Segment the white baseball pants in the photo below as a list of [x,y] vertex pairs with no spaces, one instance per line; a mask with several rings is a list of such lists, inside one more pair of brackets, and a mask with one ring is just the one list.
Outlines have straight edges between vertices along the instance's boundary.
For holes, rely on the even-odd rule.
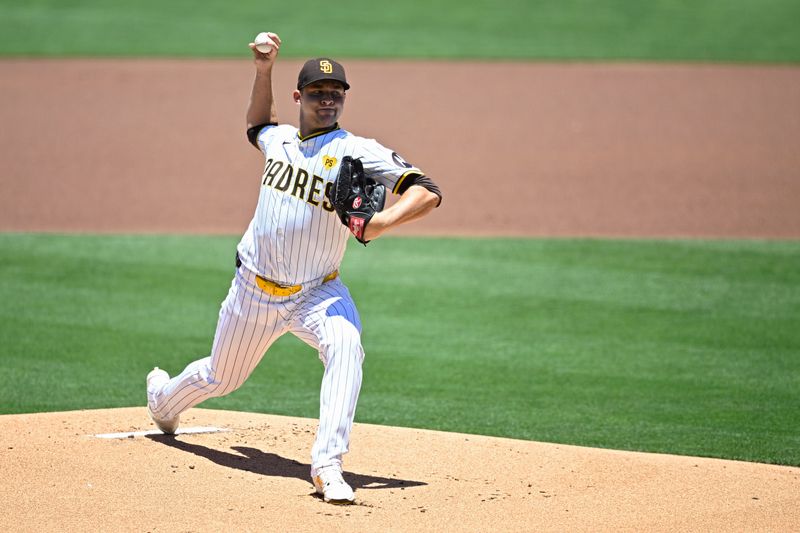
[[256,275],[244,267],[239,267],[228,294],[221,307],[211,355],[190,364],[150,397],[150,407],[157,417],[170,418],[209,398],[228,395],[245,382],[272,343],[285,333],[290,332],[317,350],[324,367],[320,393],[319,427],[312,451],[311,476],[316,475],[318,469],[332,465],[341,467],[342,455],[349,450],[349,438],[361,384],[364,353],[361,343],[361,326],[358,312],[347,288],[338,277],[325,283],[321,280],[307,284],[295,295],[284,297],[270,295],[256,286]]

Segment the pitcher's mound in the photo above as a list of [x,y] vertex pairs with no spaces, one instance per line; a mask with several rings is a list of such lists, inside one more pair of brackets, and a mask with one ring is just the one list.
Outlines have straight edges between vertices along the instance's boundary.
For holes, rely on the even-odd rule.
[[193,408],[181,417],[185,432],[173,437],[154,434],[144,407],[120,409],[0,416],[2,477],[0,517],[6,531],[584,531],[617,530],[659,531],[798,530],[800,526],[800,469],[730,461],[603,450],[479,436],[358,424],[353,429],[351,453],[345,458],[345,479],[356,489],[356,505],[343,507],[330,505],[315,496],[309,477],[309,453],[314,437],[316,420]]

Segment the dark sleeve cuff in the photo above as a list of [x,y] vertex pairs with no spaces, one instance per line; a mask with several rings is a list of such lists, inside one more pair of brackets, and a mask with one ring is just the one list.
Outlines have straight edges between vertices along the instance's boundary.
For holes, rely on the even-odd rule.
[[265,123],[256,125],[247,129],[247,135],[248,141],[256,148],[260,150],[257,138],[262,129],[268,126],[276,126],[278,123]]
[[440,205],[443,197],[439,188],[428,176],[414,172],[410,172],[402,176],[395,186],[393,192],[397,194],[402,195],[410,186],[415,185],[420,186],[437,195],[439,199],[437,207]]

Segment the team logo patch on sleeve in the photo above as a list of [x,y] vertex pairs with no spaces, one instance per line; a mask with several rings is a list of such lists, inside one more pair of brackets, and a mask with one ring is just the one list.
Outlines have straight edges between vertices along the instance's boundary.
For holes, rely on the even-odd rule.
[[337,161],[338,160],[334,157],[329,156],[325,155],[327,156],[323,156],[323,165],[326,169],[330,170],[331,169],[336,165]]

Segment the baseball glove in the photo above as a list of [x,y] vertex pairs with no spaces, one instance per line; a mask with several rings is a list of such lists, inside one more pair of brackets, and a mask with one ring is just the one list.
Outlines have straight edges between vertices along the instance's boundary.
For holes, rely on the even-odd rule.
[[385,186],[368,177],[364,173],[362,162],[349,156],[345,156],[341,161],[339,173],[332,186],[328,190],[328,198],[343,224],[348,227],[358,241],[365,245],[370,241],[364,241],[364,231],[375,213],[384,209],[386,192]]

